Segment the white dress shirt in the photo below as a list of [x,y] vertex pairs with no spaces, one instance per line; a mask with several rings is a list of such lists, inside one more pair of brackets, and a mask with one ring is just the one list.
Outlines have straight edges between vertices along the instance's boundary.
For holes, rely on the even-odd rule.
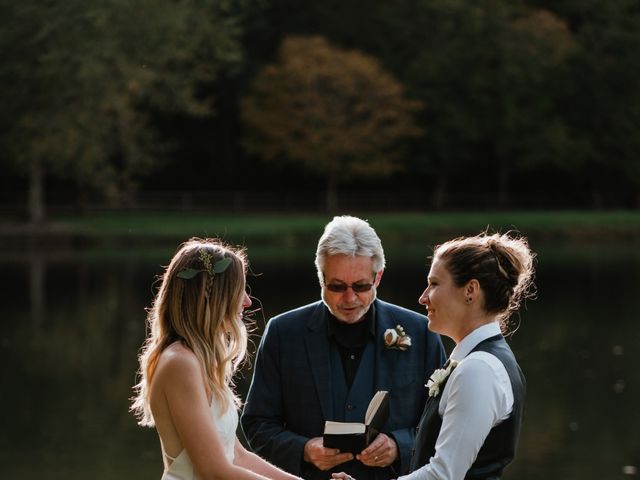
[[470,353],[480,342],[501,333],[497,321],[482,326],[471,332],[453,349],[450,358],[460,362],[452,372],[440,398],[438,411],[443,420],[440,432],[435,445],[435,454],[426,465],[408,475],[401,477],[397,480],[463,480],[467,472],[475,460],[479,451],[491,429],[508,418],[513,409],[514,399],[510,379],[502,362],[494,355],[481,351]]

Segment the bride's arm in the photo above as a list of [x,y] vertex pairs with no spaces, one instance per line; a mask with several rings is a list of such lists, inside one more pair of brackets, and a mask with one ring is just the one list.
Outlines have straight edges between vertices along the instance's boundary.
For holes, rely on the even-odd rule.
[[301,478],[288,473],[263,459],[254,453],[247,451],[237,438],[236,440],[234,455],[234,463],[239,466],[257,473],[274,480],[298,480]]

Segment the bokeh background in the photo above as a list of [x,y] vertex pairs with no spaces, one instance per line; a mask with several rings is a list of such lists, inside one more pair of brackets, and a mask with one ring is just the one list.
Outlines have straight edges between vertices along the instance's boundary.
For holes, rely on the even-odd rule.
[[639,125],[640,99],[640,8],[634,0],[482,0],[320,1],[309,4],[286,0],[116,0],[49,2],[1,2],[0,123],[2,154],[1,202],[7,212],[39,222],[49,210],[92,207],[217,208],[226,211],[267,208],[280,210],[370,207],[385,209],[510,208],[638,208],[640,201]]
[[[256,344],[269,316],[319,298],[312,256],[324,224],[335,214],[356,214],[368,219],[383,239],[389,262],[379,296],[417,311],[432,246],[454,236],[487,230],[519,230],[538,254],[538,299],[528,303],[511,343],[529,380],[528,411],[519,454],[505,479],[623,479],[640,477],[639,372],[640,211],[640,4],[635,0],[399,0],[395,1],[186,0],[0,1],[0,278],[0,460],[5,475],[14,478],[160,478],[161,462],[156,432],[138,427],[127,410],[155,279],[180,242],[192,236],[217,236],[247,247],[255,275],[249,278],[252,294],[263,303],[253,340]],[[238,378],[238,391],[244,396],[251,374],[250,363]]]

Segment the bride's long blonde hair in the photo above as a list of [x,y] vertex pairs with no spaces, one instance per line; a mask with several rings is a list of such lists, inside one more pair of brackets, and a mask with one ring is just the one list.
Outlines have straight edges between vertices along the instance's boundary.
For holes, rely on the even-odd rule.
[[[134,388],[136,394],[131,409],[138,419],[140,425],[154,426],[154,420],[150,409],[149,390],[161,353],[174,342],[180,342],[194,353],[200,363],[206,390],[224,411],[231,406],[239,407],[240,401],[233,391],[233,375],[245,358],[247,342],[247,330],[242,318],[242,306],[246,285],[247,259],[243,249],[234,248],[217,239],[191,238],[180,246],[162,276],[160,288],[147,315],[148,333],[139,356],[138,382]],[[214,266],[224,258],[230,258],[230,263],[223,272],[215,273]],[[182,278],[178,275],[188,269],[200,271],[191,278]]]

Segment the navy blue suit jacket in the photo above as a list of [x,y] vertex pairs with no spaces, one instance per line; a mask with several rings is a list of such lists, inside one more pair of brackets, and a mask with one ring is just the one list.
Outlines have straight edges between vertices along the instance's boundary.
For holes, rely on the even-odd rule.
[[[331,473],[322,472],[303,460],[304,445],[310,438],[322,436],[325,420],[335,420],[331,365],[326,306],[320,301],[279,315],[269,321],[258,350],[252,382],[241,419],[242,428],[251,448],[259,455],[291,473],[309,478],[328,479]],[[430,374],[445,361],[444,349],[439,336],[428,330],[426,317],[406,309],[375,299],[375,366],[360,364],[360,368],[375,368],[374,391],[387,390],[390,394],[390,417],[382,431],[394,438],[399,448],[399,471],[395,472],[388,468],[369,468],[365,476],[378,480],[390,478],[407,471],[410,461],[415,431],[427,397],[424,385]],[[401,325],[412,340],[412,345],[405,351],[386,349],[383,340],[384,330]],[[345,471],[362,475],[362,463],[353,461],[336,466],[333,471]],[[353,393],[358,404],[366,408],[372,396],[371,392]]]

